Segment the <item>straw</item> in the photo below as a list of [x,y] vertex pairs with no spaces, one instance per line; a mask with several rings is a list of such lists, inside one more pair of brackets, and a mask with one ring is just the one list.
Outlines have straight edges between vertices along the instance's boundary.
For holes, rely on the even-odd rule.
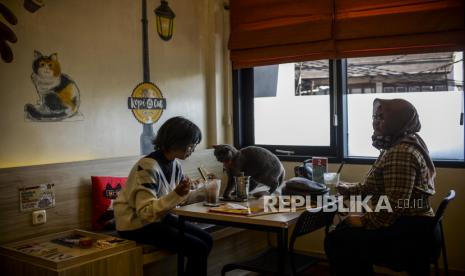
[[206,168],[200,167],[197,168],[200,174],[204,181],[207,181],[208,177],[208,172],[204,169]]
[[341,171],[345,163],[345,161],[342,161],[337,171],[337,173],[338,175]]

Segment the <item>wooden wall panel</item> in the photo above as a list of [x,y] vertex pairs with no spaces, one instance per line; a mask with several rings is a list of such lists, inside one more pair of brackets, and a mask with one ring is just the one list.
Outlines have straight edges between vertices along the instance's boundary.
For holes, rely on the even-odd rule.
[[[91,175],[110,176],[127,176],[131,168],[141,156],[126,157],[64,163],[0,169],[0,244],[34,236],[77,228],[90,230],[92,209],[91,180]],[[47,209],[47,223],[40,225],[32,225],[31,212],[23,213],[19,212],[19,188],[37,185],[51,183],[55,184],[56,207]],[[209,171],[218,175],[222,175],[222,164],[216,161],[213,155],[213,150],[197,150],[189,159],[182,162],[185,174],[193,178],[200,177],[197,168],[201,164]]]

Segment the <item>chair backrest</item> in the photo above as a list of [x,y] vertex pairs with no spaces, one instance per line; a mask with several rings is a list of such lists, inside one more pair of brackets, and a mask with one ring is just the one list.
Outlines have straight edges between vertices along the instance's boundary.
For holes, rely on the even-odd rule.
[[328,228],[331,225],[335,214],[337,210],[335,208],[332,212],[330,208],[319,207],[318,209],[307,210],[302,213],[299,217],[295,227],[292,233],[290,241],[290,250],[293,251],[294,247],[295,241],[298,237],[312,232],[322,228],[326,228],[326,232]]
[[454,190],[450,190],[448,194],[441,202],[438,208],[437,208],[434,221],[434,225],[438,225],[442,220],[443,219],[446,208],[448,206],[449,202],[453,200],[454,199],[456,194]]
[[433,236],[432,243],[432,247],[431,245],[432,250],[429,254],[431,260],[437,260],[440,256],[442,251],[444,257],[445,267],[447,267],[447,261],[445,244],[443,228],[442,221],[444,217],[446,209],[448,205],[455,197],[455,190],[450,190],[448,194],[441,202],[439,206],[436,211],[432,226]]

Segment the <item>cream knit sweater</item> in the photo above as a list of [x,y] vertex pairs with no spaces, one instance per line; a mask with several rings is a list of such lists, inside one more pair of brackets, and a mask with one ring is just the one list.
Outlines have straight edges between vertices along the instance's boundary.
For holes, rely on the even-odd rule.
[[116,229],[119,231],[135,230],[151,223],[160,221],[169,211],[181,203],[186,200],[187,196],[180,197],[173,189],[179,184],[183,177],[182,170],[180,164],[176,159],[173,163],[173,174],[171,177],[171,182],[167,183],[163,172],[154,159],[145,157],[139,160],[131,170],[127,180],[125,188],[121,190],[113,204],[116,224]]

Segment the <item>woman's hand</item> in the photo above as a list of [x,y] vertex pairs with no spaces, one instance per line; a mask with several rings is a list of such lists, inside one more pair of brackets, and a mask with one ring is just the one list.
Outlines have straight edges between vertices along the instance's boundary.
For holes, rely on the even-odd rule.
[[344,221],[349,225],[353,227],[361,227],[363,226],[361,218],[361,215],[350,215],[346,217]]
[[204,181],[202,177],[198,178],[193,181],[191,181],[190,189],[193,190],[199,189],[198,188],[202,185],[200,184],[204,184],[205,180]]
[[215,174],[211,173],[208,173],[207,178],[208,179],[218,179],[218,178]]
[[174,190],[180,197],[184,196],[188,194],[190,190],[190,179],[186,176],[185,176],[182,181],[178,184]]
[[347,183],[341,182],[336,186],[337,193],[338,192],[340,195],[345,196],[349,195],[349,185]]

